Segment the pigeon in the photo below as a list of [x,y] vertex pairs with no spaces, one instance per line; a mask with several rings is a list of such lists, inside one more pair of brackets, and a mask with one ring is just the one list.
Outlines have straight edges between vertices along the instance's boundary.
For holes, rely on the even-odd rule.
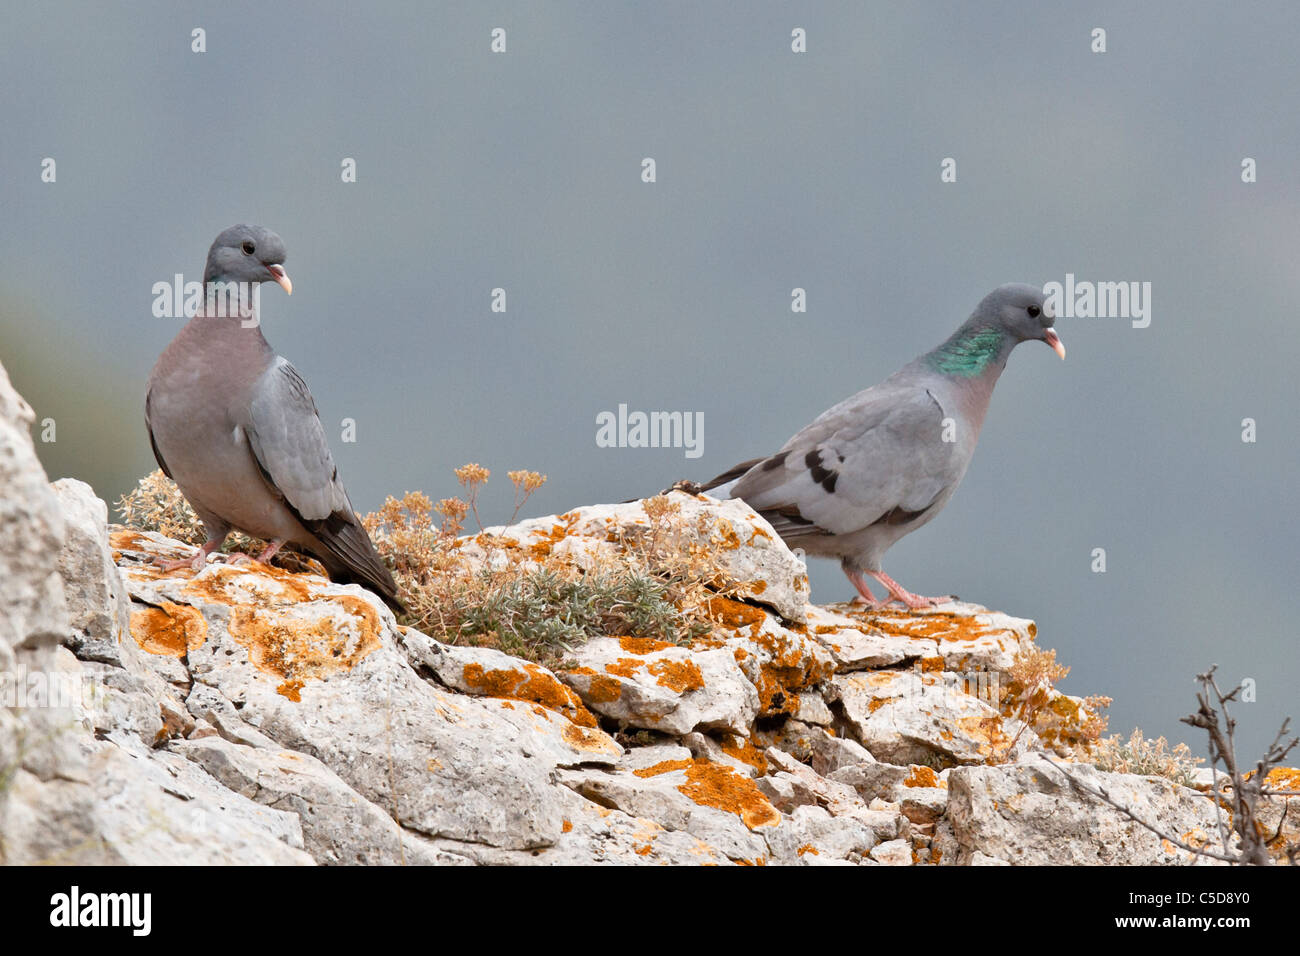
[[293,286],[284,268],[285,245],[279,236],[263,227],[240,224],[221,232],[210,247],[204,273],[204,305],[163,351],[149,377],[145,408],[146,423],[157,464],[177,485],[204,525],[207,539],[192,560],[161,563],[167,571],[188,564],[197,572],[234,528],[270,542],[256,559],[266,563],[284,544],[320,559],[333,580],[360,584],[377,593],[393,610],[402,611],[395,583],[354,512],[331,455],[313,398],[298,371],[270,347],[259,328],[260,282],[276,282],[290,295]]
[[876,600],[865,579],[868,575],[886,588],[891,598],[915,610],[954,600],[951,596],[926,597],[909,592],[881,570],[881,558],[896,541],[932,520],[951,498],[972,458],[995,384],[1016,344],[1030,340],[1044,341],[1064,359],[1065,349],[1053,326],[1054,313],[1041,290],[1026,284],[1007,284],[986,295],[970,317],[948,339],[880,383],[833,406],[792,437],[776,454],[742,463],[698,488],[716,497],[740,498],[766,518],[786,543],[810,555],[840,558],[842,569],[859,594],[855,601],[876,608],[891,602]]

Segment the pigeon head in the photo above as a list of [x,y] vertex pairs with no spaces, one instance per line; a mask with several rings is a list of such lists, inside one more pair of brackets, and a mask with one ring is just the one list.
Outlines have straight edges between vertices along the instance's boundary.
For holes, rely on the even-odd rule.
[[204,284],[215,281],[254,283],[273,281],[282,286],[288,295],[292,293],[292,284],[283,267],[286,254],[283,240],[276,234],[261,226],[241,224],[226,229],[217,236],[209,250],[204,276]]
[[1065,359],[1065,349],[1053,327],[1055,314],[1041,289],[1027,284],[1008,284],[1000,287],[984,298],[972,318],[1001,329],[1011,336],[1017,342],[1034,340],[1046,342],[1061,358]]

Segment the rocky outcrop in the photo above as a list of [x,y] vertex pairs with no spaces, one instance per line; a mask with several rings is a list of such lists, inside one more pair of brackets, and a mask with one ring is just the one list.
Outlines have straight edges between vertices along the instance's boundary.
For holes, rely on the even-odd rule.
[[[728,595],[710,599],[711,631],[683,644],[613,634],[592,639],[549,668],[486,647],[450,646],[399,624],[380,600],[358,587],[245,561],[163,574],[152,559],[189,554],[188,547],[156,534],[107,525],[107,507],[80,481],[46,482],[27,436],[32,414],[0,372],[0,669],[8,679],[0,715],[0,859],[7,863],[548,864],[787,864],[1190,863],[1193,857],[1075,788],[1043,754],[1125,801],[1139,815],[1194,845],[1217,838],[1215,807],[1205,795],[1162,778],[1103,773],[1071,758],[1070,728],[1087,718],[1086,703],[1050,691],[1044,705],[1060,719],[1049,730],[1005,703],[1014,662],[1036,642],[1034,624],[964,603],[919,613],[810,606],[804,567],[745,505],[673,493],[687,525],[713,529],[689,546],[714,548]],[[501,546],[585,564],[615,561],[649,526],[642,503],[590,507],[527,522],[463,540],[466,554],[490,561]]]

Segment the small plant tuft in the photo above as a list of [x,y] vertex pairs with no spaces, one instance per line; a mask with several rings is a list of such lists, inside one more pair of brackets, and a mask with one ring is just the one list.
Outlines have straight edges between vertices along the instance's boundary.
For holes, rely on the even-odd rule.
[[1140,728],[1135,728],[1126,741],[1119,733],[1104,739],[1095,744],[1089,759],[1099,770],[1150,776],[1161,776],[1187,787],[1193,786],[1195,772],[1202,759],[1192,756],[1190,748],[1183,742],[1170,748],[1167,740],[1162,736],[1152,740],[1145,738]]

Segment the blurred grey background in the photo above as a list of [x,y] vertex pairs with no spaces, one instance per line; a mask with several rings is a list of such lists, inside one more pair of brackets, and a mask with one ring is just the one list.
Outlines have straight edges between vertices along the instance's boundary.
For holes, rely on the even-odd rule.
[[[1243,754],[1253,758],[1300,699],[1300,663],[1290,603],[1297,562],[1296,231],[1300,218],[1295,58],[1300,12],[1292,3],[1100,5],[1087,12],[1027,4],[700,3],[372,4],[332,12],[307,4],[151,4],[11,5],[0,41],[3,135],[0,141],[0,360],[41,417],[56,419],[57,442],[39,446],[51,477],[79,476],[112,501],[154,466],[142,420],[144,379],[180,323],[151,316],[154,282],[199,277],[212,237],[236,221],[262,223],[284,236],[295,294],[264,290],[265,334],[309,381],[358,510],[414,488],[436,499],[458,491],[451,469],[474,460],[494,470],[481,510],[489,523],[510,515],[508,468],[549,474],[527,515],[655,492],[679,477],[706,478],[743,459],[774,451],[814,415],[938,343],[999,283],[1085,279],[1153,282],[1151,327],[1116,319],[1059,320],[1069,361],[1034,343],[1017,350],[1002,377],[971,471],[944,515],[893,549],[885,568],[913,591],[956,594],[1039,622],[1040,641],[1073,668],[1066,691],[1114,695],[1110,729],[1205,743],[1176,719],[1194,709],[1193,675],[1216,661],[1226,682],[1254,678],[1259,700],[1237,708]],[[689,461],[680,449],[597,449],[595,416],[618,407],[704,413],[704,457]],[[833,562],[812,562],[814,600],[847,600],[852,591]],[[491,28],[506,29],[508,53],[489,52]],[[342,418],[357,419],[356,444],[338,441]],[[956,158],[958,182],[940,184],[942,158]],[[807,289],[808,313],[790,312],[792,288]],[[1241,183],[1242,158],[1258,161],[1258,183]],[[790,52],[792,28],[807,30],[807,54]],[[508,312],[490,311],[492,288],[507,289]],[[1107,30],[1107,53],[1090,52],[1092,28]],[[356,158],[357,183],[341,183],[342,158]],[[1244,417],[1258,421],[1258,443],[1240,441]],[[657,183],[641,182],[642,158],[657,160]],[[57,183],[40,181],[43,158],[57,160]],[[1090,571],[1095,547],[1107,549],[1107,573]],[[190,52],[193,28],[206,30],[206,53]]]

